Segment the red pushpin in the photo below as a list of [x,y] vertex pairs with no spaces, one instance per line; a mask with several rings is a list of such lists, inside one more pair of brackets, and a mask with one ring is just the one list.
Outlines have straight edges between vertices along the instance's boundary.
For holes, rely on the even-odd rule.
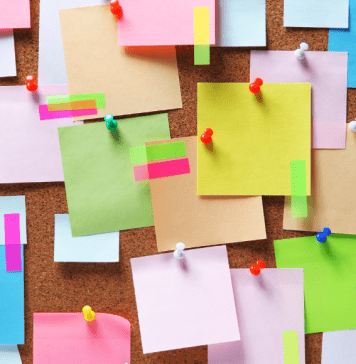
[[26,86],[27,90],[33,92],[37,90],[38,89],[38,85],[34,76],[32,75],[28,75],[26,78]]
[[254,82],[249,85],[249,90],[254,94],[256,94],[260,92],[260,86],[264,85],[263,84],[263,80],[260,78],[256,78]]
[[205,129],[204,135],[203,133],[200,138],[202,142],[206,145],[212,142],[212,138],[211,138],[213,134],[213,130],[209,128]]
[[258,276],[260,274],[260,270],[265,268],[266,265],[264,261],[259,260],[256,265],[252,265],[250,266],[250,270],[253,275]]
[[117,16],[120,20],[123,14],[123,10],[121,6],[120,5],[118,0],[111,0],[110,5],[110,7],[112,14],[116,16]]

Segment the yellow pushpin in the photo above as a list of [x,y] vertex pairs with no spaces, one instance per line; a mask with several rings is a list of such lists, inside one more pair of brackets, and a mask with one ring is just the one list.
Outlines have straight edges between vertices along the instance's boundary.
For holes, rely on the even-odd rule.
[[84,306],[82,310],[82,311],[84,315],[84,319],[89,322],[94,320],[95,318],[95,312],[93,311],[92,310],[90,306]]

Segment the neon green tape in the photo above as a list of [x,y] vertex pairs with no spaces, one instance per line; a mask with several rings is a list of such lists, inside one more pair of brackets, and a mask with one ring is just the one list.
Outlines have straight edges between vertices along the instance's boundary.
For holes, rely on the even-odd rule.
[[105,100],[105,94],[103,93],[90,93],[88,94],[81,94],[65,95],[61,95],[47,96],[47,103],[50,104],[66,102],[77,101],[90,100],[95,99],[96,101],[97,107],[98,109],[102,109],[106,107]]
[[284,364],[300,364],[299,355],[298,335],[298,331],[283,331],[283,342],[284,360]]
[[308,215],[307,197],[306,178],[306,160],[296,160],[294,161],[290,161],[291,181],[291,207],[292,217],[307,217]]
[[130,151],[131,162],[136,164],[147,163],[148,161],[152,161],[164,159],[178,158],[186,156],[185,142],[183,141],[178,142],[159,144],[154,145],[131,148]]
[[210,45],[194,45],[194,65],[210,65]]

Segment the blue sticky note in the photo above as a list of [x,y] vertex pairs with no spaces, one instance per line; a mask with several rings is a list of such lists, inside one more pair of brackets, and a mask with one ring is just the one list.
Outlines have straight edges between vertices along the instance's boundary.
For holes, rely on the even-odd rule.
[[21,244],[22,272],[6,272],[5,255],[5,245],[0,245],[0,308],[1,312],[0,335],[0,345],[23,344],[25,343],[24,330],[24,265],[23,252],[24,246]]
[[119,232],[115,232],[100,234],[86,236],[72,237],[69,216],[68,214],[56,214],[55,217],[54,260],[56,262],[119,262]]
[[323,332],[322,351],[322,364],[349,363],[355,363],[356,359],[356,348],[355,344],[356,340],[356,330],[343,330],[345,331]]

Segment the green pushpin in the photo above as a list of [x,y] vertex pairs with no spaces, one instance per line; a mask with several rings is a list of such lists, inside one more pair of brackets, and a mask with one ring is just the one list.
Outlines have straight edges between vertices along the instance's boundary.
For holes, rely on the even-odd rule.
[[118,125],[116,121],[114,119],[113,115],[109,114],[107,114],[106,116],[105,114],[104,120],[106,123],[106,125],[107,129],[111,130],[111,131],[116,129]]

